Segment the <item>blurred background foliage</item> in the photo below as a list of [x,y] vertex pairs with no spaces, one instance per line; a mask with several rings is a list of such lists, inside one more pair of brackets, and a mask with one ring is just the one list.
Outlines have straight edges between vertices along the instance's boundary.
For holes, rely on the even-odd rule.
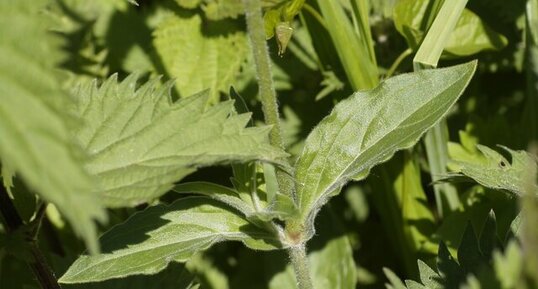
[[[384,288],[386,282],[393,288],[497,288],[538,288],[531,278],[538,278],[537,262],[523,257],[537,258],[538,210],[532,197],[524,201],[515,194],[470,182],[450,180],[457,190],[460,206],[440,216],[423,144],[399,153],[390,161],[376,168],[366,181],[350,184],[325,208],[317,221],[318,234],[309,244],[315,282],[322,288],[315,276],[331,274],[332,262],[352,262],[357,271],[347,272],[352,284],[341,284],[341,288]],[[64,39],[62,69],[68,72],[64,85],[67,89],[84,79],[104,79],[116,71],[120,79],[136,71],[146,80],[163,74],[162,80],[175,79],[174,98],[181,98],[210,87],[212,104],[228,98],[231,85],[244,98],[256,121],[263,120],[240,0],[138,0],[137,7],[124,0],[53,0],[46,8],[47,16],[54,20],[54,31]],[[413,70],[413,58],[442,0],[387,0],[365,1],[343,0],[308,0],[291,22],[294,31],[285,53],[280,58],[275,38],[268,40],[281,110],[285,143],[290,153],[298,154],[308,133],[340,101],[355,91],[371,88],[390,76]],[[501,145],[517,150],[536,151],[537,123],[538,30],[536,0],[474,0],[469,2],[441,59],[440,67],[478,58],[479,69],[467,90],[447,119],[448,153],[452,161],[480,162],[485,159],[477,144],[497,150],[512,164],[512,155],[495,147]],[[166,288],[259,289],[294,288],[294,278],[282,252],[254,252],[237,243],[222,243],[199,255],[184,266],[175,265],[154,276],[139,276],[89,285],[71,285],[64,288]],[[44,214],[39,240],[56,273],[63,273],[84,247],[54,208],[50,205]],[[25,266],[19,234],[0,234],[0,288],[38,288]],[[14,186],[16,206],[26,222],[33,220],[37,202],[22,184]],[[201,169],[184,181],[208,180],[230,186],[231,169],[227,167]],[[145,206],[135,208],[109,210],[110,222],[100,227],[103,232]],[[265,13],[271,14],[286,5],[287,0],[264,0]],[[168,202],[179,198],[171,192],[155,202]],[[451,161],[449,169],[457,172],[461,167]],[[526,215],[528,225],[520,225]],[[405,284],[400,279],[417,280]],[[194,278],[199,285],[190,284]]]

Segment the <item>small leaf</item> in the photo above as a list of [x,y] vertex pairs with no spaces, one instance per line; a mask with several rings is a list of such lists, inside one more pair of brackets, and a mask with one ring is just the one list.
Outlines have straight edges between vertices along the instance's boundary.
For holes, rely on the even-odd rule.
[[407,289],[407,288],[397,275],[394,272],[387,268],[383,268],[383,271],[385,275],[390,282],[390,288],[388,284],[387,287],[387,288],[398,289]]
[[[536,160],[528,153],[524,151],[514,151],[505,147],[500,146],[511,155],[512,160],[511,164],[504,156],[485,146],[477,145],[478,149],[485,158],[455,161],[453,163],[459,167],[460,174],[469,177],[485,187],[501,190],[506,190],[519,195],[523,195],[527,190],[524,178],[526,172],[530,169],[536,171],[537,167]],[[530,185],[535,194],[538,194],[538,187],[535,183]]]
[[370,91],[356,93],[336,106],[329,116],[322,120],[307,138],[304,149],[296,162],[297,196],[301,217],[310,227],[316,214],[331,196],[339,193],[341,187],[352,178],[359,180],[365,178],[372,167],[389,159],[396,151],[410,147],[416,143],[422,134],[444,116],[462,93],[474,73],[476,62],[443,69],[430,70],[397,76],[384,82],[378,87]]
[[418,265],[420,277],[421,282],[425,285],[426,288],[431,289],[440,289],[444,288],[442,283],[441,282],[441,277],[435,271],[422,261],[418,259]]
[[118,207],[135,205],[157,198],[173,187],[173,183],[195,171],[197,167],[224,163],[260,160],[270,161],[283,156],[283,152],[275,149],[268,142],[269,127],[244,128],[250,118],[249,114],[233,115],[233,101],[227,101],[206,109],[207,91],[172,103],[169,94],[171,83],[159,87],[157,78],[136,89],[137,75],[131,75],[119,84],[116,80],[117,76],[112,76],[99,87],[94,83],[86,83],[77,90],[75,114],[80,116],[85,124],[74,133],[80,144],[90,153],[91,159],[85,166],[100,182],[100,187],[95,191],[109,207]]
[[83,255],[77,259],[59,281],[63,283],[78,283],[93,282],[139,274],[154,274],[164,269],[171,262],[185,262],[195,253],[207,249],[217,242],[228,240],[241,241],[250,248],[261,250],[269,250],[278,248],[279,242],[272,233],[254,226],[245,219],[215,202],[210,199],[199,197],[181,199],[167,206],[163,205],[154,206],[135,214],[124,223],[114,227],[100,238],[103,253],[93,256]]

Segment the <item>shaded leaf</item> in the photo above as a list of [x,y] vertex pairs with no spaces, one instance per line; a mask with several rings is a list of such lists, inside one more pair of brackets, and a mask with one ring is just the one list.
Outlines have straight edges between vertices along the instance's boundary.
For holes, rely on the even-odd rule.
[[308,136],[304,149],[296,163],[297,197],[302,220],[311,225],[316,213],[331,196],[339,193],[341,187],[352,178],[359,180],[365,178],[372,167],[389,159],[398,150],[410,147],[416,143],[422,134],[443,117],[461,94],[472,77],[476,64],[472,62],[466,64],[443,69],[430,70],[397,76],[384,82],[374,90],[357,93],[337,105],[331,113]]
[[269,250],[277,248],[279,243],[272,233],[254,226],[242,217],[215,202],[209,199],[200,197],[194,197],[179,200],[170,205],[158,205],[135,214],[124,223],[114,227],[100,238],[103,253],[94,256],[82,255],[59,280],[63,283],[78,283],[93,282],[139,274],[154,274],[164,269],[171,262],[185,262],[195,253],[207,249],[215,243],[227,240],[241,241],[250,248],[261,250]]
[[75,121],[64,112],[69,103],[68,96],[62,91],[56,66],[64,59],[60,49],[62,42],[46,29],[51,26],[41,11],[44,1],[22,0],[17,2],[7,1],[0,1],[0,9],[4,15],[0,20],[0,156],[4,164],[19,174],[31,190],[36,192],[46,201],[54,203],[71,224],[76,232],[83,237],[91,252],[98,251],[96,231],[94,220],[104,221],[107,217],[97,196],[91,194],[92,181],[82,165],[84,158],[81,149],[74,144],[68,128]]
[[84,121],[84,125],[74,133],[78,140],[90,154],[91,158],[85,167],[100,180],[101,187],[96,193],[103,199],[107,206],[116,207],[136,205],[158,197],[173,187],[174,182],[195,171],[197,167],[223,163],[247,161],[258,159],[268,161],[283,156],[283,152],[276,150],[267,141],[268,127],[254,128],[244,128],[250,118],[250,114],[232,115],[233,102],[227,101],[206,109],[207,91],[172,103],[169,94],[170,84],[159,87],[157,78],[136,89],[136,75],[131,75],[119,84],[114,76],[98,87],[95,82],[82,85],[76,93],[76,112]]

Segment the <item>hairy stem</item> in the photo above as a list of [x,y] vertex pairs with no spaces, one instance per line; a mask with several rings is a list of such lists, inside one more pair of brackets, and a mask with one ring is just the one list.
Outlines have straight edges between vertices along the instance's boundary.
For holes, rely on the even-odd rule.
[[[255,64],[259,87],[259,92],[263,108],[265,120],[266,124],[273,126],[270,134],[270,141],[273,146],[283,148],[282,138],[278,108],[276,93],[273,82],[272,76],[270,59],[265,37],[265,32],[260,0],[243,0],[245,10],[248,32]],[[296,274],[299,289],[313,289],[304,242],[300,245],[294,246],[287,250]],[[293,181],[285,171],[277,168],[276,175],[279,188],[281,192],[294,198],[294,185]],[[289,166],[288,160],[284,160],[285,164]],[[302,235],[302,230],[298,235]],[[286,224],[287,230],[289,224]]]
[[[243,0],[245,10],[248,32],[252,51],[255,63],[260,95],[266,124],[272,126],[270,134],[270,143],[274,146],[283,149],[283,145],[280,121],[277,100],[276,92],[272,78],[271,63],[265,37],[265,31],[262,13],[260,0]],[[278,168],[276,172],[278,185],[281,192],[293,198],[294,196],[294,185],[292,180],[286,172]],[[283,160],[285,165],[289,166],[287,160]]]
[[[32,271],[42,289],[59,289],[60,287],[54,274],[40,250],[35,241],[30,238],[29,242],[30,251],[33,260],[27,263]],[[5,222],[7,232],[9,233],[21,228],[24,224],[4,186],[0,185],[0,211]]]
[[301,243],[301,245],[294,246],[288,249],[288,253],[290,257],[292,265],[294,269],[297,280],[298,289],[314,289],[313,284],[311,279],[309,265],[305,245]]

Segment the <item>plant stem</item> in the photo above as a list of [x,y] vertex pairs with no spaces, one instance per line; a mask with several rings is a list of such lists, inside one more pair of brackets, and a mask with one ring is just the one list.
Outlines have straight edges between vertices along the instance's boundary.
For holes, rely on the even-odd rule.
[[[272,126],[270,134],[270,143],[274,146],[283,149],[283,144],[276,92],[273,82],[270,59],[265,37],[265,31],[260,0],[243,0],[249,37],[252,51],[256,67],[259,89],[259,93],[261,100],[266,124]],[[286,172],[278,167],[276,173],[280,192],[294,198],[294,183]],[[283,159],[284,165],[289,166],[288,160]]]
[[404,60],[410,55],[414,52],[413,51],[411,48],[408,48],[400,54],[391,66],[386,74],[385,78],[390,78],[394,73],[401,63]]
[[[29,243],[30,250],[33,260],[27,264],[31,269],[42,289],[61,289],[54,274],[50,267],[49,267],[45,258],[39,249],[35,241],[30,240]],[[20,228],[24,225],[22,219],[16,210],[16,209],[4,186],[0,185],[0,211],[4,219],[6,226],[6,230],[9,234]]]
[[301,244],[296,246],[291,247],[287,250],[290,257],[292,265],[294,269],[297,280],[298,289],[314,289],[310,273],[309,265],[305,245]]

